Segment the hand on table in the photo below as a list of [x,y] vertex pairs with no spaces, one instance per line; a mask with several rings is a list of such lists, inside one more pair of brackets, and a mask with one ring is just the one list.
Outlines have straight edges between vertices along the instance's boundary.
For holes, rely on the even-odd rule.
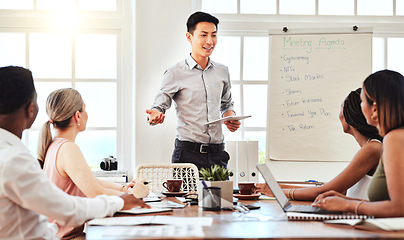
[[255,188],[255,193],[260,193],[271,197],[275,197],[274,196],[272,192],[269,188],[267,184],[265,183],[256,183]]
[[137,198],[133,195],[129,193],[124,193],[118,196],[124,200],[124,205],[122,209],[123,210],[127,210],[131,209],[135,207],[150,208],[151,208],[150,206],[145,203],[145,202],[138,198]]

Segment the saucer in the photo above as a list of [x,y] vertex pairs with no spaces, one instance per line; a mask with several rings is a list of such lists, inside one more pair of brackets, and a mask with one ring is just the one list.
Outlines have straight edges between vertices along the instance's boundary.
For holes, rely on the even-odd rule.
[[254,200],[258,199],[261,195],[261,194],[243,195],[241,194],[234,194],[233,196],[241,200]]
[[182,192],[172,192],[162,191],[162,194],[168,197],[180,197],[185,195],[189,192],[180,191]]

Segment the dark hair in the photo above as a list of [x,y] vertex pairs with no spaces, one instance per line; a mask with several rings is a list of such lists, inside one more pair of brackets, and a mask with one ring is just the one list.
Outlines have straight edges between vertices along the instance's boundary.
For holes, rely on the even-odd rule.
[[215,17],[207,13],[198,11],[190,15],[188,19],[186,24],[187,28],[187,32],[193,34],[197,24],[201,22],[205,22],[214,23],[216,27],[216,29],[218,28],[219,20]]
[[351,92],[346,98],[343,104],[343,113],[346,123],[358,130],[359,133],[368,138],[373,139],[377,139],[382,141],[382,137],[380,136],[377,128],[368,124],[367,123],[366,119],[363,114],[361,108],[361,98],[360,100],[361,87],[356,90]]
[[375,101],[378,118],[378,127],[381,136],[385,136],[389,132],[394,129],[399,128],[404,126],[404,77],[400,73],[389,70],[382,70],[372,74],[366,78],[363,84],[363,90],[369,104],[372,105]]
[[13,66],[9,66],[5,67],[0,67],[0,114],[9,114],[14,112],[24,106],[24,107],[33,100],[36,91],[34,85],[32,74],[30,70],[21,67]]

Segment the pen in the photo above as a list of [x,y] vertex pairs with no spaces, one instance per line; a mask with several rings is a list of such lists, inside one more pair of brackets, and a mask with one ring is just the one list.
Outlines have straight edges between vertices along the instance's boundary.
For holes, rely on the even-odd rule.
[[245,212],[249,212],[249,208],[248,208],[244,205],[239,202],[237,204],[238,207],[242,208]]
[[208,187],[205,181],[204,180],[204,179],[201,180],[203,187],[207,188]]
[[245,211],[246,213],[246,210],[240,206],[236,205],[233,206],[233,207],[236,211],[244,213]]

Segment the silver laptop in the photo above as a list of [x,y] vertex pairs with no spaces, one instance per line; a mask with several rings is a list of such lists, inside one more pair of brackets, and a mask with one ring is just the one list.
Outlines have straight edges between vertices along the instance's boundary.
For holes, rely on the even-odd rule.
[[274,196],[280,205],[284,212],[294,212],[307,213],[328,214],[340,214],[340,212],[333,212],[321,209],[317,207],[314,207],[310,205],[292,205],[284,193],[266,164],[260,164],[262,165],[257,165],[257,168],[262,175],[266,182],[268,186],[271,190]]

